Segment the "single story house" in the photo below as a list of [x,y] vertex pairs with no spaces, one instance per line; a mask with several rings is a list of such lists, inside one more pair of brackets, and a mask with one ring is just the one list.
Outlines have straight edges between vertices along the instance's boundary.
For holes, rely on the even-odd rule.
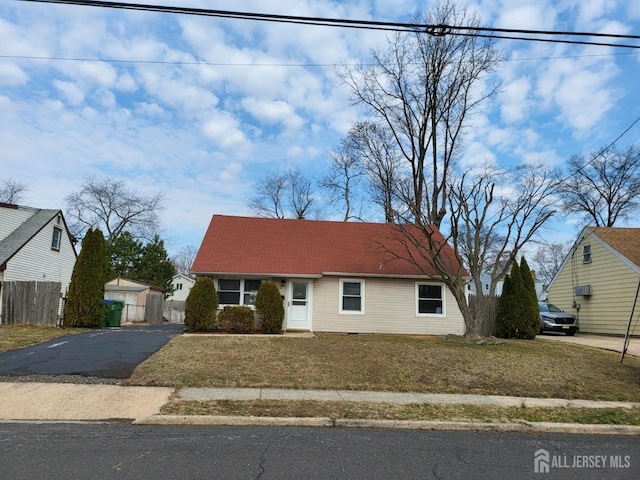
[[121,320],[123,322],[136,322],[161,323],[163,319],[162,313],[163,309],[164,292],[163,289],[132,280],[120,277],[116,277],[105,284],[104,299],[119,300],[124,302]]
[[[61,209],[43,209],[0,203],[0,323],[2,318],[2,284],[9,282],[53,282],[60,283],[60,299],[67,293],[77,256],[75,245],[76,241],[69,231]],[[58,316],[62,313],[62,301],[60,301]]]
[[[284,328],[289,331],[343,332],[350,333],[446,334],[452,333],[463,334],[465,330],[463,317],[452,294],[433,269],[423,260],[416,264],[404,259],[407,247],[397,238],[402,227],[392,224],[239,217],[214,214],[192,267],[192,274],[211,277],[215,283],[221,307],[228,305],[253,305],[261,282],[272,281],[278,286],[285,306]],[[455,261],[452,249],[436,229],[433,234],[442,247],[440,254],[449,261]]]
[[640,283],[640,228],[594,227],[585,227],[580,233],[560,268],[550,283],[548,290],[548,301],[567,311],[574,313],[578,318],[580,332],[602,334],[625,335],[632,311],[635,309],[634,321],[637,321],[640,311],[640,299],[637,294]]

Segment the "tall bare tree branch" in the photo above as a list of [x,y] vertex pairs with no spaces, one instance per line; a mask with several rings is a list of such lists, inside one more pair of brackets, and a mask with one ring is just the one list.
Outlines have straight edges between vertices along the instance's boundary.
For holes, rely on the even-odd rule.
[[123,181],[112,178],[98,178],[93,176],[85,179],[81,185],[81,190],[70,194],[65,198],[66,212],[69,219],[69,227],[73,234],[80,238],[88,228],[98,228],[105,232],[107,241],[111,242],[118,238],[124,231],[128,231],[136,238],[151,239],[156,234],[159,227],[159,219],[158,214],[163,208],[164,193],[159,192],[148,197],[128,188]]

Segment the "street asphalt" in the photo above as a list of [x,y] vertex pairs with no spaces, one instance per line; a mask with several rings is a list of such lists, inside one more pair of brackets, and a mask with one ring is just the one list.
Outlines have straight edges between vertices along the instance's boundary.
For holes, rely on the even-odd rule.
[[[108,421],[116,419],[131,421],[137,424],[195,424],[344,426],[367,427],[474,430],[574,432],[640,434],[640,426],[525,423],[521,424],[402,421],[316,418],[285,418],[160,415],[160,409],[173,398],[187,400],[253,400],[257,399],[347,401],[358,402],[377,402],[403,404],[417,403],[438,404],[463,404],[542,407],[627,408],[640,407],[640,402],[621,402],[468,395],[391,392],[246,388],[183,388],[178,390],[162,387],[126,387],[115,385],[97,385],[57,383],[0,382],[0,421]],[[615,349],[622,346],[622,338],[609,339],[593,336],[565,337],[586,345]],[[640,339],[635,338],[627,353],[640,356]],[[549,339],[561,341],[564,337]]]

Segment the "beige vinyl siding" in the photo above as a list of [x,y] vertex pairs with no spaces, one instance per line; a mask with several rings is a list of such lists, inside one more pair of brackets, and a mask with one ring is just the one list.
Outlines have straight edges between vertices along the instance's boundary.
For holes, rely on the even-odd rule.
[[[312,327],[314,331],[321,332],[417,334],[433,335],[454,333],[464,334],[464,321],[454,298],[446,287],[442,285],[445,296],[445,316],[416,316],[416,279],[365,278],[364,314],[339,314],[340,290],[340,277],[327,276],[313,281],[313,320]],[[352,280],[358,277],[344,277]]]
[[[639,279],[639,275],[589,234],[578,246],[573,256],[569,258],[567,263],[550,288],[549,293],[549,301],[566,311],[578,315],[580,331],[586,333],[613,334],[625,334]],[[591,296],[574,296],[574,287],[578,285],[591,285],[592,292]],[[591,263],[582,263],[583,245],[591,245]],[[579,310],[572,307],[574,301],[581,306]],[[640,308],[637,304],[636,309]]]

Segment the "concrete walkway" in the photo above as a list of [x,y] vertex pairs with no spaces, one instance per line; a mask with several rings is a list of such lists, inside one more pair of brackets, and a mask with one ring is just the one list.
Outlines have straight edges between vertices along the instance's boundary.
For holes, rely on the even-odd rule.
[[[40,383],[0,383],[0,420],[51,420],[55,421],[74,420],[109,420],[118,419],[137,420],[159,414],[161,407],[170,401],[175,389],[159,387],[127,387],[108,385],[91,385]],[[216,400],[310,400],[356,402],[375,402],[397,404],[467,404],[509,407],[571,407],[594,408],[627,408],[640,407],[640,402],[625,402],[529,398],[501,396],[364,391],[243,388],[185,388],[178,390],[175,399],[197,401]]]
[[177,395],[178,400],[202,401],[211,400],[306,400],[385,403],[398,404],[463,404],[486,405],[505,407],[567,407],[590,408],[629,408],[640,407],[640,402],[627,402],[580,400],[572,400],[552,398],[539,398],[483,395],[469,394],[444,394],[397,392],[334,390],[311,390],[256,388],[182,388]]
[[[567,336],[563,334],[556,334],[550,333],[536,336],[536,339],[553,341],[576,344],[586,346],[609,350],[621,353],[624,345],[624,337],[620,337],[597,335],[584,333],[579,333],[574,336]],[[630,339],[626,354],[640,357],[640,338],[635,337]]]

